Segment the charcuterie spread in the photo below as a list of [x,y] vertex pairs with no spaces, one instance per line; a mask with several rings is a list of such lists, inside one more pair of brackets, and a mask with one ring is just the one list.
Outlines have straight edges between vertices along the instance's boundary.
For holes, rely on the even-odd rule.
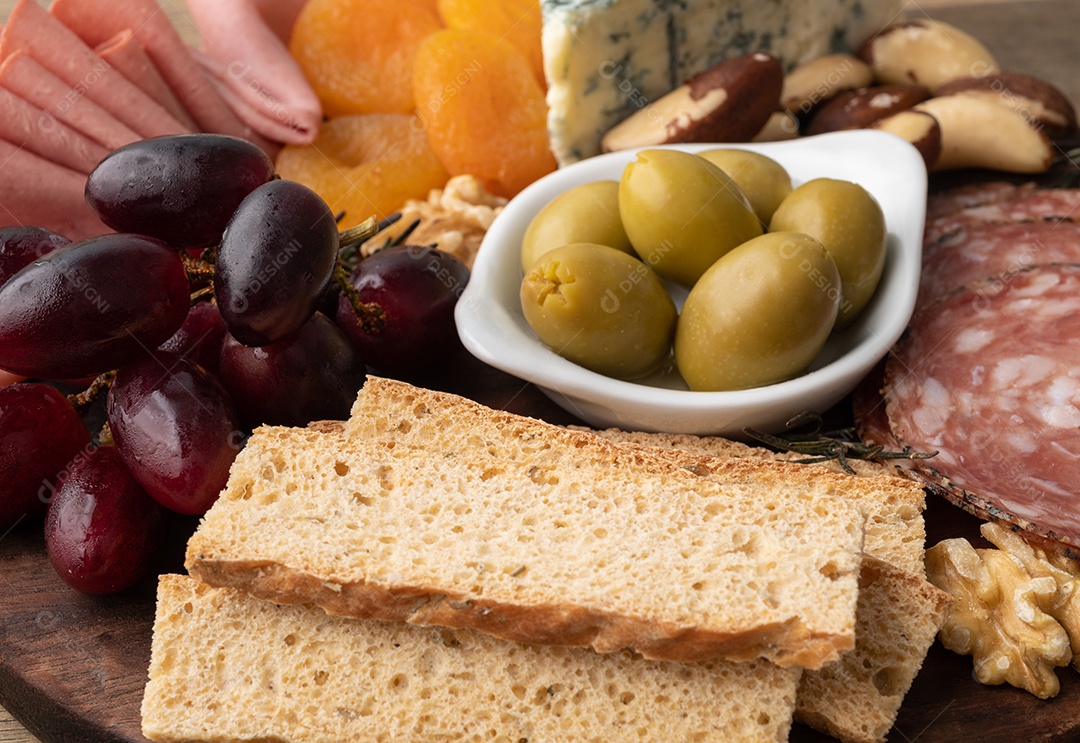
[[[322,0],[189,2],[201,43],[190,47],[155,1],[15,1],[0,41],[0,461],[0,531],[32,530],[49,577],[104,604],[157,582],[148,680],[140,666],[138,733],[161,743],[247,741],[501,740],[786,741],[802,725],[847,743],[884,743],[898,723],[933,643],[973,659],[977,682],[1013,685],[1043,700],[1062,692],[1057,669],[1080,660],[1080,283],[1080,197],[1074,104],[1047,80],[1000,66],[991,49],[960,28],[926,18],[899,19],[900,2],[695,0]],[[471,370],[505,368],[475,339],[482,312],[490,336],[509,318],[529,346],[523,357],[579,372],[560,390],[541,369],[507,368],[499,398]],[[954,537],[927,546],[927,498],[941,497],[980,518],[991,550]],[[664,411],[613,429],[590,417],[608,386],[628,394],[647,386]],[[817,376],[828,387],[814,412],[781,393]],[[556,401],[535,418],[509,411],[531,387]],[[184,577],[161,569],[166,543],[185,544]],[[688,421],[687,397],[707,416],[734,399],[732,421]],[[839,418],[841,431],[777,430],[788,425]],[[606,174],[566,185],[570,170]]]

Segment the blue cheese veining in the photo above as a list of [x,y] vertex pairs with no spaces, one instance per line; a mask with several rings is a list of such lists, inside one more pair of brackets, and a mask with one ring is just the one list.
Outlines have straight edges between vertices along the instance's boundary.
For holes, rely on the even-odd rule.
[[724,59],[756,51],[770,52],[789,66],[832,52],[850,50],[895,19],[902,3],[897,0],[542,0],[544,65],[548,83],[548,125],[553,151],[561,165],[600,153],[600,138],[613,126],[658,97],[681,85],[692,75]]

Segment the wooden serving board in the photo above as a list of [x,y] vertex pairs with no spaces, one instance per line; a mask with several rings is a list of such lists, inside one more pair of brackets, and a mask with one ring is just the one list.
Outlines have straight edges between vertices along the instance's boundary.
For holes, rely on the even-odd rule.
[[[77,594],[55,576],[45,556],[40,524],[26,524],[0,537],[0,703],[45,743],[140,742],[139,707],[149,659],[154,583],[150,578],[120,596],[97,598]],[[1057,698],[1045,702],[1008,687],[983,687],[972,679],[970,658],[957,656],[935,645],[906,701],[889,740],[907,743],[1011,743],[1022,741],[1044,743],[1080,740],[1080,674],[1068,669],[1059,670],[1063,690]],[[1080,37],[1080,0],[927,0],[907,6],[905,17],[932,16],[958,25],[988,44],[1004,68],[1038,74],[1058,86],[1075,102],[1080,103],[1077,42]],[[565,423],[573,420],[532,386],[465,358],[439,380],[423,380],[429,386],[460,393],[494,407]],[[941,500],[931,499],[927,511],[928,544],[953,536],[977,537],[978,521]],[[181,572],[183,542],[194,526],[193,520],[179,520],[161,568]],[[161,4],[187,39],[197,40],[180,0]],[[832,740],[796,724],[791,740],[802,743]],[[25,743],[30,735],[0,725],[0,740]],[[0,0],[0,18],[5,18],[15,0]]]
[[[150,578],[118,596],[99,598],[85,596],[69,588],[55,575],[45,555],[40,524],[17,528],[0,540],[0,574],[4,579],[0,602],[0,703],[46,743],[103,741],[129,743],[146,740],[140,734],[139,709],[149,658],[155,581]],[[1080,675],[1070,670],[1062,670],[1062,694],[1046,703],[1016,689],[981,686],[971,678],[971,661],[935,646],[907,699],[891,739],[896,741],[992,743],[996,741],[1064,742],[1080,738]],[[494,407],[562,423],[576,422],[535,388],[463,355],[437,379],[414,380],[419,384],[462,394]],[[934,498],[927,509],[928,545],[950,536],[978,537],[978,521],[952,506]],[[160,569],[182,572],[183,544],[195,525],[195,519],[178,519]],[[802,743],[832,740],[797,724],[791,740]]]

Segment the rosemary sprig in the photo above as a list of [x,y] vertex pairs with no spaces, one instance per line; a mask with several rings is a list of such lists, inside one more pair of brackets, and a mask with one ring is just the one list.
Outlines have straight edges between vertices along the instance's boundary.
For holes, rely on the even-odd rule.
[[[926,453],[914,451],[908,446],[904,446],[901,451],[886,451],[882,445],[866,443],[858,439],[856,428],[848,427],[830,431],[822,431],[822,416],[816,412],[806,411],[795,416],[785,424],[789,432],[782,435],[771,434],[752,428],[743,428],[745,434],[776,450],[807,455],[804,459],[794,460],[805,465],[835,460],[845,472],[856,474],[848,460],[865,460],[878,461],[894,459],[925,459],[936,456],[937,452]],[[807,424],[811,427],[803,431],[791,431]]]

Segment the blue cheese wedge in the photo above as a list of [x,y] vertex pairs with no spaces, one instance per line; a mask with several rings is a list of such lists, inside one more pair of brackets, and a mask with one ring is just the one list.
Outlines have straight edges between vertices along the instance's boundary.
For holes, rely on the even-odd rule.
[[544,65],[548,84],[548,125],[553,151],[560,164],[567,164],[600,153],[600,138],[614,125],[689,79],[692,75],[727,58],[760,50],[777,56],[788,68],[823,54],[851,50],[896,18],[902,4],[899,0],[542,0]]

